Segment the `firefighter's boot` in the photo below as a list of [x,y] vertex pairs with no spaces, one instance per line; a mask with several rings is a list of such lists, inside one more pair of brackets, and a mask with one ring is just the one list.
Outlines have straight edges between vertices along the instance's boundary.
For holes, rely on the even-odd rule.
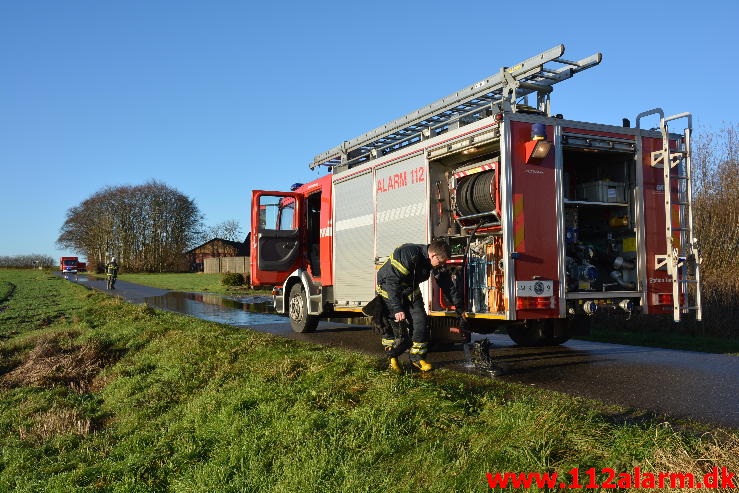
[[413,366],[417,367],[418,368],[423,372],[427,372],[432,370],[433,366],[429,363],[424,360],[419,360],[417,361],[412,361]]
[[398,344],[401,341],[391,338],[393,337],[386,334],[382,339],[382,344],[383,348],[389,359],[389,367],[388,367],[391,372],[398,373],[402,373],[402,367],[398,360],[397,356],[393,355],[397,353],[396,349]]
[[413,342],[412,346],[410,350],[410,357],[413,365],[421,370],[421,371],[426,372],[432,370],[433,366],[425,361],[425,359],[427,352],[428,343],[424,342]]

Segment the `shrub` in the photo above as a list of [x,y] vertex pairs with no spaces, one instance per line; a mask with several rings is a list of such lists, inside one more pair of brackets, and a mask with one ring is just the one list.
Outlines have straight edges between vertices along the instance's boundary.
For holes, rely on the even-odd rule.
[[244,284],[245,280],[243,274],[239,273],[227,273],[222,276],[221,284],[227,286],[240,286]]

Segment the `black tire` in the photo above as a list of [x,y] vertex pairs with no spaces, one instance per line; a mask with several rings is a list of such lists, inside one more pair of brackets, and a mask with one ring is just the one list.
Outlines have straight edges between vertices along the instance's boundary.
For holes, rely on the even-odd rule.
[[573,334],[572,325],[570,319],[550,319],[551,327],[551,331],[546,345],[551,346],[560,345],[568,341]]
[[570,336],[566,320],[562,319],[543,319],[535,320],[527,320],[522,324],[513,325],[508,328],[509,337],[517,344],[521,346],[535,347],[552,346],[560,345],[569,340]]
[[301,284],[299,283],[292,286],[288,299],[288,307],[287,311],[293,331],[299,333],[310,333],[316,330],[319,320],[317,316],[308,314],[308,304],[306,295]]

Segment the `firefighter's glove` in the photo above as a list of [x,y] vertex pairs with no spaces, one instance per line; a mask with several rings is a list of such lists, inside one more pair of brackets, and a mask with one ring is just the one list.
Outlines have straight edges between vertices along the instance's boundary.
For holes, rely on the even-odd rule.
[[459,306],[460,305],[455,305],[455,312],[458,318],[458,328],[462,329],[463,330],[468,330],[469,325],[468,321],[464,316],[464,309]]

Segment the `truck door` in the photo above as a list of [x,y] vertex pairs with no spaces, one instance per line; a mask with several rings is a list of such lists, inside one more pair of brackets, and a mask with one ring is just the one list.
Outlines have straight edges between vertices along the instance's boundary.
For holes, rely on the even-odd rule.
[[252,194],[251,224],[252,224],[250,265],[251,269],[251,284],[255,286],[260,285],[275,285],[282,284],[290,274],[301,265],[301,221],[302,195],[297,193],[254,190]]

